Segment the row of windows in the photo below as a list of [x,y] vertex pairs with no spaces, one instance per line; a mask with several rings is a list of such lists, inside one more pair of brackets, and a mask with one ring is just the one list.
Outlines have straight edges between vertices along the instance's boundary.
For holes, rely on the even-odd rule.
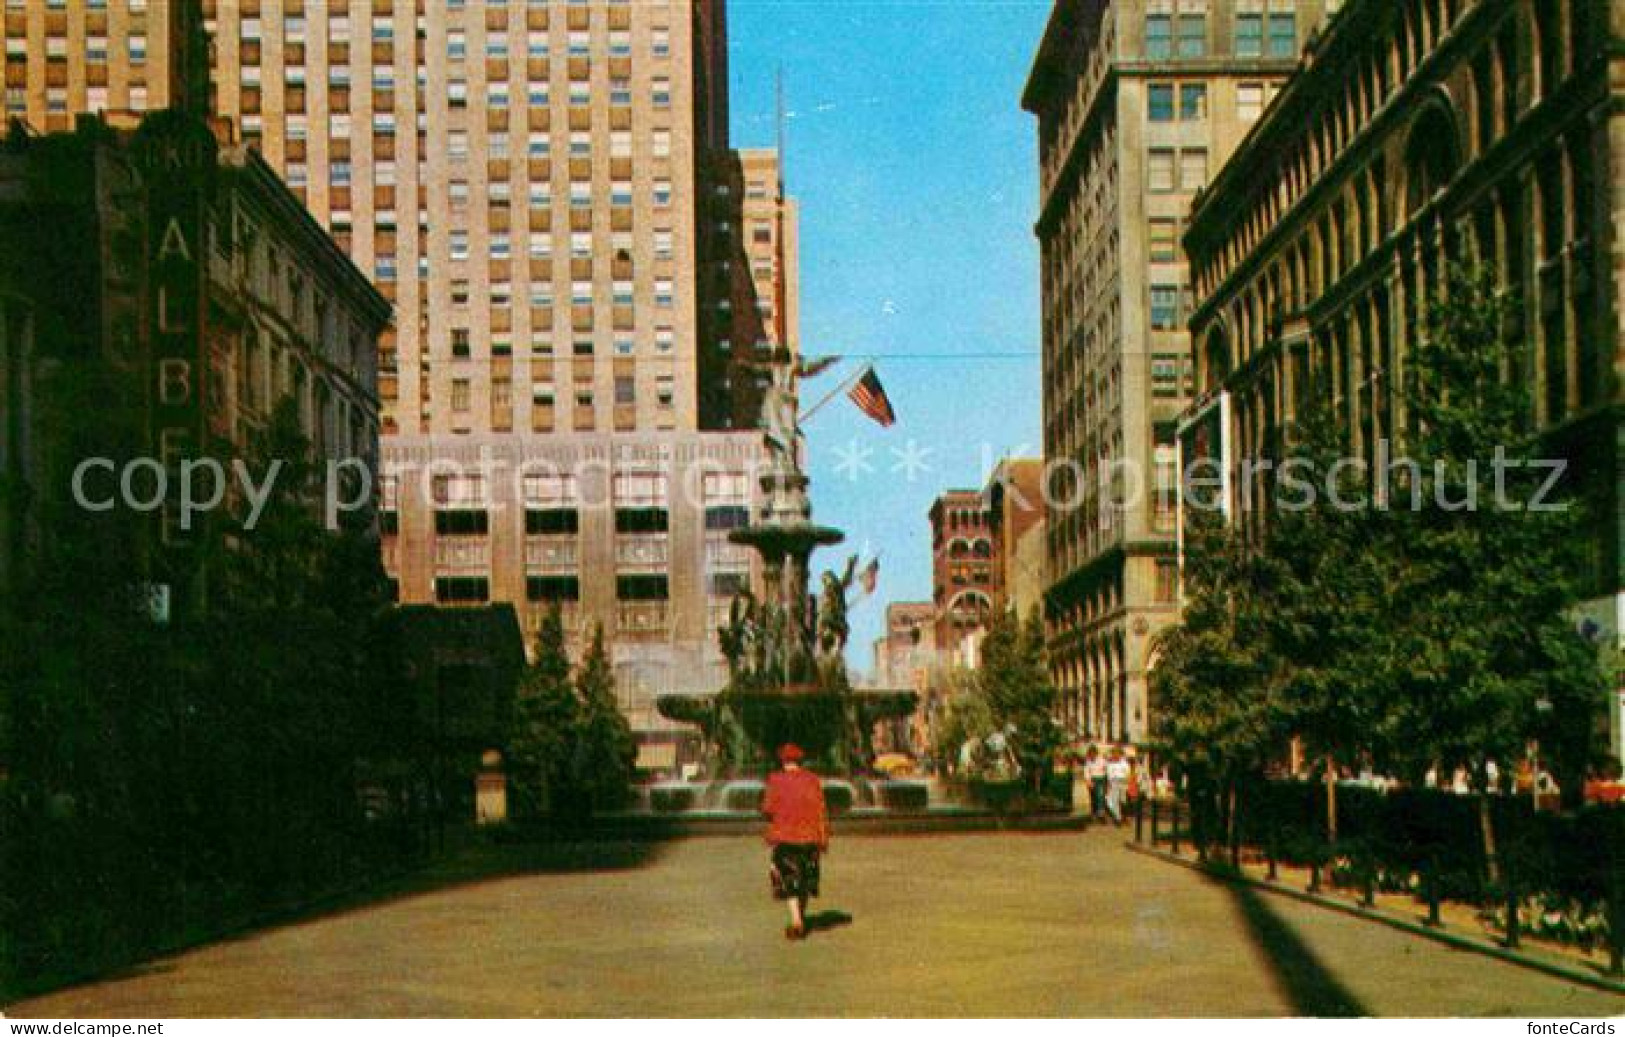
[[[438,602],[449,604],[485,603],[490,600],[490,580],[485,576],[442,576],[435,579],[435,597]],[[582,596],[579,576],[557,575],[527,575],[526,580],[526,599],[533,602],[578,602]],[[640,574],[618,576],[616,582],[617,600],[629,602],[667,601],[671,598],[668,576]],[[748,573],[722,572],[711,574],[708,586],[709,595],[719,598],[731,598],[749,589]]]
[[1154,193],[1165,193],[1177,191],[1192,192],[1205,187],[1208,181],[1208,152],[1206,148],[1153,148],[1148,151],[1147,172],[1147,189]]
[[[459,576],[444,576],[435,578],[435,599],[443,604],[467,604],[484,603],[490,601],[490,582],[487,577]],[[526,593],[528,600],[562,602],[580,600],[579,578],[568,576],[527,576]],[[669,584],[666,576],[638,575],[617,577],[617,598],[622,601],[664,601],[669,599]]]
[[[451,406],[454,413],[465,414],[471,412],[472,380],[464,378],[454,378],[451,383]],[[617,376],[614,380],[613,399],[616,406],[631,406],[637,403],[636,380],[631,376]],[[491,381],[491,407],[496,410],[509,410],[513,407],[512,380],[498,378]],[[655,399],[661,407],[671,407],[674,403],[675,386],[670,376],[661,376],[656,380]],[[532,403],[539,407],[553,407],[556,401],[554,386],[550,383],[538,383],[532,387]],[[578,387],[573,396],[578,407],[589,408],[595,404],[595,391],[589,387]]]
[[[1289,10],[1272,10],[1268,12],[1238,12],[1234,19],[1233,53],[1237,57],[1290,59],[1298,55],[1296,12]],[[1145,26],[1145,57],[1152,61],[1204,57],[1209,53],[1208,19],[1206,13],[1180,13],[1176,14],[1147,14]]]

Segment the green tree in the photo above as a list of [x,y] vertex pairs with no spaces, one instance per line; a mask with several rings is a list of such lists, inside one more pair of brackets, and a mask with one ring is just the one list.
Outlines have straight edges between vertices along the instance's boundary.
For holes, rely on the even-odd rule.
[[507,770],[518,816],[535,818],[561,814],[580,800],[575,784],[574,756],[577,730],[581,717],[581,704],[572,683],[561,613],[556,607],[544,614],[538,631],[534,659],[522,674],[516,694],[514,726],[507,753]]
[[[1329,394],[1321,391],[1296,422],[1281,479],[1274,484],[1269,526],[1250,558],[1249,568],[1263,626],[1262,637],[1274,674],[1279,722],[1321,774],[1326,786],[1326,835],[1337,840],[1336,782],[1341,766],[1358,767],[1366,758],[1387,765],[1394,646],[1388,613],[1404,557],[1394,549],[1393,517],[1387,510],[1368,506],[1368,482],[1343,460],[1348,446],[1338,427]],[[1301,478],[1313,484],[1313,492],[1301,492],[1292,480]]]
[[1011,612],[996,615],[983,640],[978,680],[996,728],[1007,732],[1018,764],[1037,792],[1041,791],[1054,759],[1064,740],[1054,715],[1057,694],[1048,676],[1042,622],[1036,609],[1025,623]]
[[1405,561],[1389,627],[1398,644],[1393,732],[1400,757],[1412,774],[1436,764],[1444,775],[1465,766],[1481,789],[1488,785],[1487,764],[1496,762],[1505,776],[1535,741],[1568,795],[1577,795],[1597,750],[1595,719],[1605,702],[1606,687],[1594,650],[1579,634],[1568,612],[1579,599],[1588,519],[1585,507],[1571,496],[1538,508],[1548,473],[1543,442],[1530,433],[1533,408],[1527,384],[1531,353],[1514,301],[1499,291],[1490,270],[1453,269],[1448,289],[1429,306],[1426,329],[1405,381],[1404,399],[1413,432],[1412,453],[1421,466],[1415,481],[1421,507],[1396,511],[1394,548]]
[[1151,672],[1151,691],[1156,703],[1156,732],[1160,750],[1184,772],[1200,805],[1204,847],[1218,833],[1212,819],[1218,810],[1234,823],[1238,784],[1260,776],[1270,759],[1281,752],[1285,741],[1284,714],[1278,694],[1279,684],[1267,637],[1268,597],[1260,592],[1257,560],[1238,533],[1225,527],[1217,512],[1194,510],[1187,521],[1184,579],[1186,606],[1182,622],[1163,631],[1157,639],[1157,664]]
[[939,676],[945,684],[944,705],[933,726],[933,753],[945,768],[957,771],[960,766],[961,752],[966,743],[984,739],[995,730],[994,717],[975,674],[961,670],[950,670]]
[[630,799],[637,755],[636,740],[629,723],[616,702],[613,674],[605,646],[602,625],[596,625],[589,648],[576,674],[576,685],[581,705],[575,754],[576,784],[583,797],[583,808],[595,811],[623,808]]

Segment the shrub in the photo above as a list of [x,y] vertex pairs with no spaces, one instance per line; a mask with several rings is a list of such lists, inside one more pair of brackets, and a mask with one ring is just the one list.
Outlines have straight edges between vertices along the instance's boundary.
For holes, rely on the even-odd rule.
[[893,810],[904,811],[923,811],[928,807],[929,795],[928,786],[922,782],[893,780],[880,782],[877,785],[881,805]]
[[723,805],[728,811],[759,813],[765,789],[763,785],[751,783],[734,783],[725,787],[723,795]]
[[824,781],[823,786],[824,798],[828,812],[832,815],[842,814],[851,810],[855,801],[855,789],[849,784],[844,782],[830,781]]
[[969,790],[972,801],[989,809],[1002,812],[1012,808],[1025,790],[1023,784],[1019,779],[998,780],[988,779],[973,779],[969,784]]
[[696,790],[691,786],[653,786],[649,791],[651,809],[656,813],[679,813],[693,809],[697,799]]

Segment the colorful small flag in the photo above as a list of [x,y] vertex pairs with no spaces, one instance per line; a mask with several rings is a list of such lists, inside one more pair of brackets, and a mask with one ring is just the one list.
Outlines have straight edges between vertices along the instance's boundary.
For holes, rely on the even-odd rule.
[[860,410],[884,427],[889,427],[895,423],[896,415],[875,370],[871,365],[853,387],[849,390],[848,395]]
[[860,585],[866,595],[872,595],[876,590],[878,584],[879,568],[879,560],[878,556],[864,568],[859,577]]

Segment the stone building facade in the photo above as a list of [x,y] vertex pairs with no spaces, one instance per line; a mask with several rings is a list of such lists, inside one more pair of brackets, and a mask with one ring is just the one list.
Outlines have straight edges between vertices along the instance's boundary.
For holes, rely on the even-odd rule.
[[[183,461],[253,455],[276,407],[289,402],[318,463],[329,462],[373,486],[378,462],[377,340],[389,322],[390,307],[256,153],[238,146],[221,147],[203,118],[177,110],[151,115],[132,128],[115,128],[94,117],[82,118],[73,132],[34,135],[15,128],[0,147],[0,224],[10,245],[0,266],[0,436],[0,599],[19,601],[33,564],[50,557],[52,534],[97,524],[145,561],[145,578],[161,596],[154,608],[173,613],[205,607],[199,578],[206,556],[192,550],[218,510],[183,511],[178,476]],[[228,494],[222,503],[241,515],[240,499]],[[73,501],[74,486],[94,510]]]
[[1280,84],[1298,65],[1301,48],[1330,5],[1319,0],[1149,0],[1143,3],[1057,0],[1021,102],[1038,119],[1040,211],[1036,229],[1042,248],[1044,452],[1052,470],[1047,528],[1047,609],[1053,677],[1063,693],[1063,718],[1074,735],[1140,742],[1151,729],[1145,679],[1154,634],[1176,616],[1175,447],[1177,419],[1191,397],[1186,325],[1192,288],[1180,240],[1188,205],[1249,131]]
[[993,612],[995,588],[995,560],[989,515],[981,492],[961,488],[945,492],[936,499],[929,512],[932,533],[935,642],[938,651],[950,655],[959,651],[966,638],[985,628]]
[[[1625,5],[1600,0],[1346,0],[1299,72],[1196,206],[1185,238],[1199,301],[1190,322],[1200,401],[1228,394],[1228,447],[1233,465],[1279,455],[1285,430],[1315,384],[1326,386],[1353,452],[1371,461],[1383,439],[1402,438],[1406,421],[1398,388],[1409,352],[1452,261],[1485,262],[1521,301],[1521,335],[1534,346],[1528,377],[1534,404],[1533,424],[1569,463],[1573,486],[1598,516],[1588,564],[1586,618],[1618,645],[1621,609],[1621,322],[1625,299]],[[1263,521],[1263,476],[1232,485],[1232,505],[1247,523]]]

